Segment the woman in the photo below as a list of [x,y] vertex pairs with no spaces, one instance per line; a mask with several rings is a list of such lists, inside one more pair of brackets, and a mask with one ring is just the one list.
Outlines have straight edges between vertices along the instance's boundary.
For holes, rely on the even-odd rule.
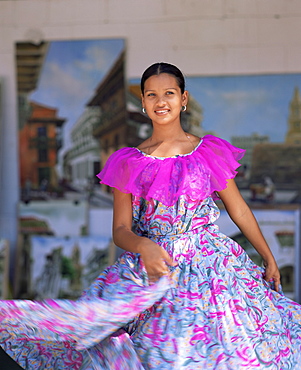
[[[301,307],[280,294],[280,276],[277,265],[252,213],[241,196],[233,179],[244,152],[225,141],[210,135],[200,138],[182,131],[179,114],[186,109],[188,98],[182,73],[175,66],[165,63],[158,63],[148,67],[141,79],[142,107],[153,122],[153,134],[137,148],[123,148],[114,153],[109,159],[103,171],[98,175],[102,182],[114,188],[114,206],[113,235],[115,243],[126,251],[117,262],[106,270],[78,302],[51,301],[43,305],[35,302],[4,302],[1,307],[1,325],[6,335],[14,334],[21,341],[3,341],[4,348],[21,364],[21,355],[33,351],[28,358],[38,361],[47,353],[48,361],[43,368],[47,368],[142,369],[224,370],[241,369],[299,369],[301,365],[300,351],[301,339]],[[263,258],[265,269],[256,266],[238,244],[218,231],[214,223],[220,213],[211,195],[219,196],[231,217]],[[20,342],[26,345],[26,352],[20,350]],[[67,357],[71,362],[67,368]]]

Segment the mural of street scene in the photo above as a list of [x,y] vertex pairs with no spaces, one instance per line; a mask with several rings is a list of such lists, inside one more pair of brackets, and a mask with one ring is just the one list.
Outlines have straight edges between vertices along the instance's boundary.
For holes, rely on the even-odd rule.
[[[20,180],[21,200],[27,202],[34,200],[46,200],[66,198],[77,201],[84,197],[93,197],[94,202],[106,205],[110,201],[106,198],[92,193],[97,180],[95,175],[100,169],[101,145],[98,133],[101,119],[117,114],[117,108],[124,113],[125,101],[124,74],[125,52],[124,39],[93,40],[42,42],[38,45],[27,43],[16,43],[16,55],[19,109]],[[101,85],[103,79],[109,81],[104,94]]]
[[[19,208],[19,247],[15,275],[14,296],[18,298],[77,297],[80,290],[84,289],[105,267],[109,262],[113,263],[120,251],[111,243],[112,193],[99,185],[96,175],[100,170],[105,156],[124,145],[123,136],[114,135],[114,143],[103,141],[102,127],[109,122],[118,127],[126,121],[125,72],[125,42],[121,38],[109,40],[89,40],[48,42],[44,41],[39,44],[23,43],[16,43],[16,57],[19,111],[20,192],[21,196]],[[41,271],[39,276],[33,275],[37,271]],[[78,242],[74,243],[74,238],[80,238]],[[87,271],[86,262],[91,270]],[[86,256],[88,250],[90,255]]]
[[201,105],[203,110],[203,120],[201,124],[204,133],[211,133],[230,141],[232,144],[247,150],[245,157],[241,161],[241,165],[237,182],[245,198],[251,205],[257,203],[301,203],[301,179],[300,175],[301,167],[301,74],[281,74],[279,75],[230,76],[210,77],[189,77],[187,85],[192,94]]

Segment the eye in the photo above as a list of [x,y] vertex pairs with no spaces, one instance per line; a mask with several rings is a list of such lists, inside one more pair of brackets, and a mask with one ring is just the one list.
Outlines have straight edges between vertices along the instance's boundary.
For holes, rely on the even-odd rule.
[[150,97],[155,96],[155,94],[153,93],[148,93],[147,96]]
[[167,91],[166,94],[169,95],[173,95],[175,93],[172,91]]

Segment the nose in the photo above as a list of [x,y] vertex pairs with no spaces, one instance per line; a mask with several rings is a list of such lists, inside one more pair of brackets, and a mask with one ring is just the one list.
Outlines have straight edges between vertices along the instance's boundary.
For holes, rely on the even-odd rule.
[[163,106],[167,103],[166,102],[164,94],[163,96],[159,96],[157,101],[157,105],[162,106]]

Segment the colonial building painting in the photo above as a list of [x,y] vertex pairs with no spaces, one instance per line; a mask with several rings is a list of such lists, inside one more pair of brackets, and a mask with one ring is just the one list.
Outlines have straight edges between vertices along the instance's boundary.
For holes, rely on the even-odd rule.
[[30,186],[31,188],[45,190],[49,188],[55,189],[58,184],[58,179],[55,167],[57,163],[57,154],[62,144],[61,135],[61,129],[65,121],[65,119],[58,116],[57,109],[49,107],[33,102],[30,103],[31,111],[31,115],[26,121],[23,127],[19,132],[20,162],[20,174],[21,188],[25,189]]
[[274,182],[276,189],[281,190],[292,190],[296,191],[296,201],[301,193],[301,109],[301,101],[299,89],[296,87],[294,90],[292,99],[288,108],[287,131],[284,143],[267,143],[259,144],[254,147],[252,159],[251,180],[252,183],[260,183],[265,176],[269,176]]
[[94,128],[98,125],[100,118],[100,107],[87,107],[83,114],[79,118],[71,130],[71,135],[72,145],[70,150],[65,154],[64,165],[64,176],[73,187],[80,190],[87,190],[91,183],[98,183],[96,175],[100,170],[100,142],[94,138],[93,133]]

